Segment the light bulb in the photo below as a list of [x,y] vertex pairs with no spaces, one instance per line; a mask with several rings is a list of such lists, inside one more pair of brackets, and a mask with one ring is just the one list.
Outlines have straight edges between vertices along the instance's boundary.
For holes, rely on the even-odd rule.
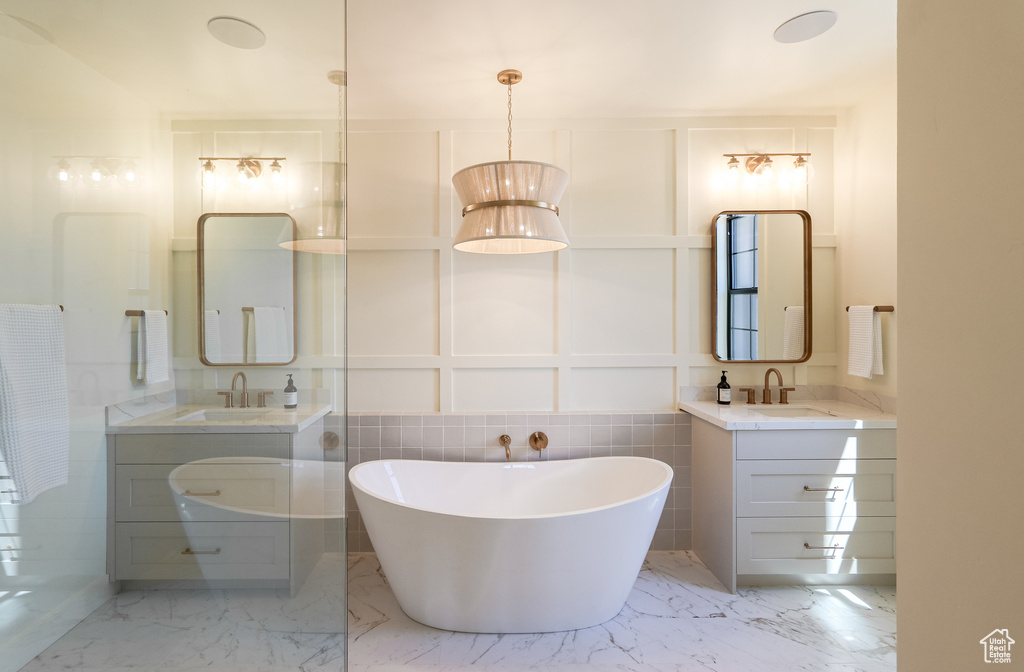
[[802,156],[798,156],[794,163],[792,174],[792,182],[797,185],[805,185],[813,179],[814,175],[814,166]]
[[117,178],[118,183],[124,186],[132,187],[138,184],[140,180],[140,176],[135,165],[134,161],[128,161],[118,169]]
[[92,162],[86,177],[86,181],[90,186],[97,187],[101,186],[111,175],[109,170],[101,161],[97,160]]
[[285,183],[285,177],[283,173],[283,168],[279,161],[275,159],[270,166],[271,174],[271,184],[275,187],[282,187]]
[[67,160],[61,159],[48,170],[48,176],[50,180],[59,186],[68,186],[74,183],[77,177]]
[[260,176],[262,171],[262,167],[258,160],[247,159],[240,159],[236,167],[238,171],[238,181],[244,186],[252,186]]
[[725,179],[727,183],[734,184],[738,182],[740,177],[740,163],[736,157],[732,156],[727,163],[725,174]]

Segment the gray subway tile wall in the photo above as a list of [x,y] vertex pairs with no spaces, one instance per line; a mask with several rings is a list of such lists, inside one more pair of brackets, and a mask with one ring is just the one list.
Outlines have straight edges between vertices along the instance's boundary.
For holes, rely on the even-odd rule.
[[[651,457],[674,467],[674,479],[651,546],[652,550],[689,550],[691,546],[691,418],[687,413],[659,412],[583,413],[525,413],[487,414],[453,413],[350,413],[348,419],[348,468],[362,462],[383,459],[420,459],[440,461],[503,462],[506,454],[498,439],[503,433],[511,436],[512,461],[546,461],[617,455]],[[350,487],[347,491],[347,551],[373,551]],[[548,435],[549,446],[540,454],[530,448],[527,438],[537,430]]]

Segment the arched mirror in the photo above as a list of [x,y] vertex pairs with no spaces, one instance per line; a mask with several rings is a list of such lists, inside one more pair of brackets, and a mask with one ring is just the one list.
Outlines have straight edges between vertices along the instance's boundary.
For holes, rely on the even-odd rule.
[[209,366],[271,366],[291,363],[296,358],[296,273],[295,252],[279,245],[295,238],[295,221],[287,214],[255,213],[211,213],[200,216],[197,228],[197,251],[199,322],[199,350],[202,363]]
[[713,330],[712,353],[716,360],[724,362],[750,362],[793,363],[806,361],[811,355],[812,332],[811,241],[811,217],[804,210],[771,210],[767,211],[728,211],[717,214],[712,223],[712,259],[713,277],[712,318]]

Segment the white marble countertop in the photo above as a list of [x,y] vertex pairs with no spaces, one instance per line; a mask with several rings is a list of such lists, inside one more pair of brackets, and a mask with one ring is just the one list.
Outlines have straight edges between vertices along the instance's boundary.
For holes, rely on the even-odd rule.
[[776,403],[770,405],[758,404],[752,405],[734,401],[728,405],[720,405],[713,401],[680,401],[678,409],[726,430],[782,430],[807,429],[896,429],[896,416],[873,409],[830,400],[793,400],[788,405]]
[[[230,433],[248,432],[275,433],[297,433],[331,411],[331,405],[323,403],[298,404],[297,409],[285,409],[280,406],[264,408],[230,409],[207,405],[178,405],[135,417],[128,416],[124,407],[119,407],[120,414],[117,422],[108,422],[107,433]],[[212,417],[208,419],[201,416],[189,418],[201,411],[209,411]]]

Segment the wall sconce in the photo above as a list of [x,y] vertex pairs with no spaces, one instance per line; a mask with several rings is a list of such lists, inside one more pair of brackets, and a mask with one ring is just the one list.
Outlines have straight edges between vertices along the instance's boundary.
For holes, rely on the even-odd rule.
[[[813,165],[809,162],[810,153],[761,153],[757,154],[723,154],[729,159],[726,165],[726,171],[727,181],[734,183],[739,181],[740,177],[744,173],[752,178],[758,186],[774,184],[779,178],[779,170],[771,157],[796,157],[790,170],[783,172],[784,180],[790,184],[799,185],[807,184],[813,178],[814,172]],[[741,163],[740,158],[746,159]]]
[[233,162],[237,175],[237,181],[241,186],[250,187],[262,183],[261,178],[263,174],[263,162],[270,162],[271,175],[270,182],[273,187],[283,186],[285,182],[281,161],[285,161],[286,157],[199,157],[198,159],[201,163],[201,182],[204,188],[211,189],[218,187],[218,178],[217,162]]

